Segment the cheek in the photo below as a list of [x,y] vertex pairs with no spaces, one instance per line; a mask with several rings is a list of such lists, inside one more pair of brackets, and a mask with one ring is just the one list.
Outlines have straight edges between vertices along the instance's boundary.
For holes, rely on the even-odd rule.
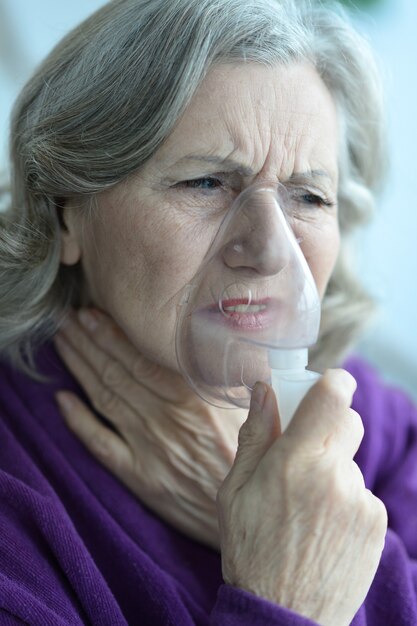
[[97,304],[103,305],[110,299],[112,294],[119,297],[131,284],[133,279],[138,278],[144,261],[138,239],[138,230],[135,224],[125,219],[125,215],[119,213],[119,220],[107,206],[100,207],[100,213],[95,216],[84,229],[83,238],[83,267],[92,297]]
[[198,269],[202,261],[204,251],[207,244],[202,238],[196,235],[189,220],[178,218],[172,212],[169,216],[168,209],[164,218],[156,221],[150,221],[142,231],[140,238],[140,242],[145,271],[143,273],[142,284],[146,291],[159,289],[160,306],[163,307],[168,300],[172,300],[191,279]]
[[100,213],[85,230],[83,264],[91,295],[94,301],[109,311],[115,313],[115,301],[124,303],[126,309],[139,301],[144,308],[160,309],[175,297],[194,274],[201,262],[201,251],[204,247],[200,238],[190,231],[190,224],[176,216],[174,212],[160,203],[139,204],[132,202],[127,206],[102,206]]

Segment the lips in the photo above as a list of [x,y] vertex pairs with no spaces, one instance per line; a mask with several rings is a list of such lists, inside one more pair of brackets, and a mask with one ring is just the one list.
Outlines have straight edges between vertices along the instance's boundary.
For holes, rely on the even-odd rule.
[[278,306],[278,301],[271,298],[267,298],[260,300],[251,300],[239,298],[241,299],[231,299],[222,301],[220,304],[215,304],[198,312],[212,322],[219,324],[230,329],[250,331],[255,331],[264,330],[272,325],[275,318]]

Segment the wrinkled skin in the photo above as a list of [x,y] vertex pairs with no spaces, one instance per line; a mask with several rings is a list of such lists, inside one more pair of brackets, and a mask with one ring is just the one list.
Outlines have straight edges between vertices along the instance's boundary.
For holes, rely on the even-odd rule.
[[[94,324],[94,331],[85,327],[86,310],[70,318],[55,342],[63,359],[84,388],[96,409],[105,415],[117,431],[110,430],[73,394],[62,392],[57,397],[67,424],[97,458],[162,518],[189,536],[221,550],[224,580],[291,609],[326,626],[347,626],[365,598],[381,556],[388,519],[383,503],[366,489],[360,470],[352,459],[364,434],[360,416],[349,408],[356,383],[345,370],[329,370],[304,399],[285,434],[281,436],[278,409],[273,391],[261,382],[255,386],[248,418],[240,429],[237,455],[232,466],[233,428],[228,432],[208,404],[203,412],[197,403],[184,398],[182,386],[175,385],[163,369],[148,361],[136,351],[114,322],[102,313],[90,311]],[[256,396],[258,392],[267,389],[265,400]],[[197,416],[206,420],[205,429]]]
[[[305,65],[265,68],[253,64],[216,67],[208,76],[170,137],[140,172],[97,197],[98,210],[87,220],[69,204],[63,212],[62,263],[71,264],[81,261],[91,301],[103,313],[93,312],[94,331],[86,318],[73,316],[56,341],[60,354],[88,394],[95,408],[110,420],[116,432],[105,427],[74,395],[59,394],[67,424],[91,452],[161,517],[190,536],[221,550],[224,580],[290,608],[324,625],[347,626],[368,592],[381,554],[386,528],[386,514],[383,504],[365,489],[360,471],[352,460],[363,434],[360,417],[349,408],[355,383],[345,371],[329,371],[305,398],[290,427],[282,437],[275,397],[268,387],[265,403],[253,397],[249,418],[240,410],[225,412],[205,404],[187,388],[178,371],[173,341],[177,310],[182,290],[198,268],[222,216],[238,192],[253,182],[264,180],[288,184],[302,172],[321,171],[304,187],[307,211],[294,227],[322,298],[338,255],[337,186],[338,127],[335,106],[329,93],[314,69]],[[239,163],[229,171],[225,162],[216,165],[184,158],[195,154],[232,159]],[[250,262],[244,269],[257,284],[258,268]],[[226,267],[227,271],[238,272],[244,268]],[[62,405],[64,399],[71,400],[71,408]]]
[[[174,343],[177,313],[184,287],[196,273],[227,210],[239,192],[255,182],[280,182],[289,188],[296,186],[305,197],[303,218],[298,220],[295,231],[322,297],[333,269],[339,249],[339,233],[337,212],[338,152],[338,127],[335,106],[327,89],[314,69],[307,65],[267,68],[254,64],[221,65],[209,74],[184,115],[164,144],[139,172],[96,197],[97,209],[87,220],[84,212],[68,206],[63,215],[67,228],[63,233],[62,262],[69,264],[81,261],[92,303],[111,315],[144,357],[178,372]],[[244,272],[256,292],[261,279],[255,259],[247,258],[244,267],[235,266],[228,258],[224,260],[223,272],[234,277]],[[215,154],[229,161],[213,163],[191,159],[189,155],[213,158]],[[319,172],[306,184],[293,178],[309,171]]]

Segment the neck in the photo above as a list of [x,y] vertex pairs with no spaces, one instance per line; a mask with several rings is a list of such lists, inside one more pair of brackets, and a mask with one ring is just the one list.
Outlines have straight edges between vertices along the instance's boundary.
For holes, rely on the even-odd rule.
[[[148,407],[137,426],[138,431],[135,435],[135,445],[140,447],[140,481],[135,486],[135,491],[142,501],[161,517],[186,535],[215,549],[219,550],[219,538],[216,505],[217,492],[233,463],[236,454],[239,429],[247,417],[247,411],[238,409],[222,409],[214,407],[205,402],[190,390],[183,380],[177,380],[178,374],[171,372],[166,376],[164,371],[164,383],[161,387],[165,396],[162,401],[159,393],[145,403]],[[171,375],[174,379],[170,385]]]

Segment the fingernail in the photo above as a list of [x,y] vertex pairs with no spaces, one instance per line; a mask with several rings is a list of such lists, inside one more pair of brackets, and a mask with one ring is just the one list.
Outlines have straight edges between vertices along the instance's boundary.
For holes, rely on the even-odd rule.
[[80,322],[88,331],[93,332],[95,331],[98,325],[98,321],[95,315],[91,311],[85,310],[78,310],[78,317]]
[[251,408],[258,410],[262,409],[266,394],[266,388],[264,384],[260,382],[257,382],[254,387],[252,392],[251,401]]
[[54,395],[59,406],[62,410],[63,412],[67,414],[71,412],[74,406],[74,402],[71,396],[65,393],[59,392]]

